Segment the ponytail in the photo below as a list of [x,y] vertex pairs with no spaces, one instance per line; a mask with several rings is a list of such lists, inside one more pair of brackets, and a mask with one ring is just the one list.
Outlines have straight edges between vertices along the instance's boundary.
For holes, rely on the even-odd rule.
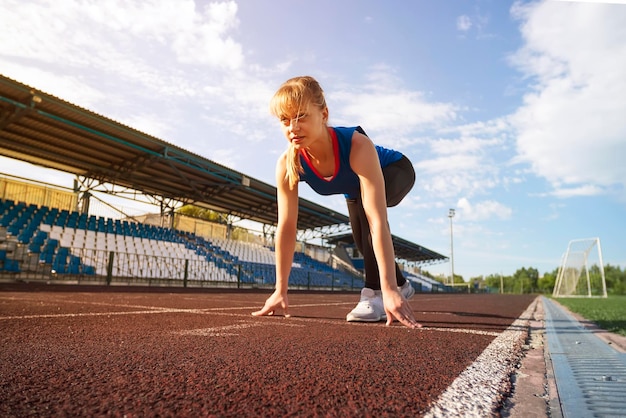
[[293,144],[289,144],[286,157],[286,173],[285,178],[288,182],[290,189],[293,189],[300,179],[300,174],[304,172],[302,167],[300,158],[300,154],[296,148]]

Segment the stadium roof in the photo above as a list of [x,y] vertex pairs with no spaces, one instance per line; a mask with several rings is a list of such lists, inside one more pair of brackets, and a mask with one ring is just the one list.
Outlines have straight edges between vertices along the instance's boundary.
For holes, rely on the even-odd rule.
[[[0,76],[0,155],[84,177],[100,184],[112,184],[135,190],[144,194],[207,208],[241,218],[275,226],[277,222],[276,188],[268,184],[221,165],[169,143],[1,75]],[[299,200],[298,230],[333,230],[341,232],[348,227],[349,219],[346,215],[304,199]],[[394,236],[393,239],[397,257],[410,261],[442,260],[446,257]]]
[[[444,261],[448,259],[447,257],[421,246],[415,244],[393,235],[392,239],[394,247],[394,251],[397,258],[411,262],[422,263],[434,263],[440,261]],[[352,234],[344,234],[326,237],[326,241],[330,244],[339,244],[354,245],[354,240]]]

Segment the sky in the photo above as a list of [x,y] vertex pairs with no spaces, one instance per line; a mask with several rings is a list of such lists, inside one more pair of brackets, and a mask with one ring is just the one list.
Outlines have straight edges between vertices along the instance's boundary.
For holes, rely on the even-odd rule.
[[[453,246],[454,272],[466,279],[493,274],[511,275],[521,267],[538,269],[541,275],[557,269],[571,239],[600,237],[604,264],[626,267],[626,1],[383,0],[249,0],[227,1],[191,0],[0,0],[0,73],[18,81],[176,145],[269,184],[274,184],[275,161],[287,146],[278,122],[269,114],[268,101],[283,81],[297,75],[313,75],[325,90],[331,126],[362,126],[376,144],[399,150],[413,162],[417,176],[415,187],[398,207],[388,209],[391,233],[450,257]],[[0,172],[71,187],[73,177],[0,156]],[[300,196],[347,214],[343,196],[319,196],[303,185]],[[450,275],[450,262],[425,267],[432,274]]]

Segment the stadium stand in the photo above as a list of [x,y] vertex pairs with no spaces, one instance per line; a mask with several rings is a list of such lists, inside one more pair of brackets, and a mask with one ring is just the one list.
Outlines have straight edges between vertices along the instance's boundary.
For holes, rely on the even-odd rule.
[[411,283],[416,290],[422,292],[450,292],[454,290],[444,285],[440,282],[423,275],[412,272],[404,271],[405,276]]
[[[22,272],[25,278],[40,275],[62,276],[85,280],[94,280],[105,277],[128,281],[138,280],[215,282],[254,285],[274,285],[275,275],[275,257],[272,249],[260,245],[225,239],[208,240],[192,233],[157,226],[83,214],[76,212],[0,199],[0,273],[15,275]],[[294,286],[341,288],[362,286],[362,279],[348,273],[340,271],[301,253],[296,253],[290,284]]]

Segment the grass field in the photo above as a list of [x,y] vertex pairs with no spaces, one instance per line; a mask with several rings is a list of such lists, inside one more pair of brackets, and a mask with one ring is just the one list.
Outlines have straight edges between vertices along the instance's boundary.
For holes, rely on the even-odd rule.
[[625,336],[626,336],[626,296],[610,296],[606,298],[555,298],[556,301],[565,306],[572,311],[581,315],[588,320],[592,321],[605,330]]

